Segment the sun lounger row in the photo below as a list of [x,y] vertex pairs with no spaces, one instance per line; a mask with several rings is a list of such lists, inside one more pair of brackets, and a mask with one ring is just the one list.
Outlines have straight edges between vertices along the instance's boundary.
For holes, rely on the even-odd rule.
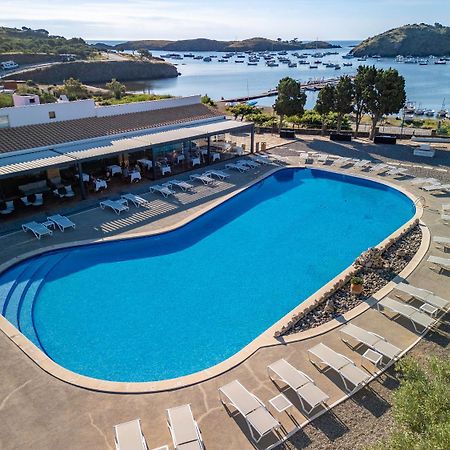
[[69,219],[65,216],[58,214],[57,214],[47,217],[47,221],[43,223],[39,223],[35,221],[28,222],[22,225],[22,229],[25,233],[29,231],[33,233],[35,237],[39,240],[44,236],[48,235],[52,237],[53,233],[52,228],[58,227],[61,232],[63,232],[68,228],[76,229],[76,225]]
[[[171,408],[166,411],[168,428],[169,428],[175,450],[204,450],[204,446],[200,430],[197,423],[194,419],[190,404],[180,406]],[[148,450],[147,443],[141,429],[140,419],[136,419],[131,421],[114,426],[116,450]]]

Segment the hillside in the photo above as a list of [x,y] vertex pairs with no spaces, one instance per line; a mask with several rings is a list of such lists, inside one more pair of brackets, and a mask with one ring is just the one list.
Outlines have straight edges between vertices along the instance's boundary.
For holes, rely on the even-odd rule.
[[67,39],[63,37],[50,35],[48,31],[43,29],[33,30],[24,26],[22,29],[14,28],[0,27],[0,53],[14,53],[37,54],[74,54],[80,57],[85,57],[97,50],[94,47],[90,46],[81,38],[77,38]]
[[409,55],[423,57],[431,55],[440,56],[450,56],[450,27],[443,26],[439,24],[431,25],[423,24],[412,24],[389,30],[383,33],[365,40],[353,49],[352,52],[355,56],[368,56],[376,54],[387,57],[394,57],[398,55],[408,56]]
[[257,37],[240,41],[223,41],[201,38],[194,39],[173,41],[163,40],[150,40],[130,41],[116,45],[114,49],[122,51],[125,50],[135,50],[142,49],[172,51],[220,51],[224,52],[235,51],[263,51],[296,50],[322,48],[334,48],[338,47],[326,42],[321,41],[313,42],[296,42],[276,41],[265,38]]
[[109,81],[113,78],[115,78],[122,82],[128,81],[143,80],[166,78],[173,78],[179,76],[176,67],[171,64],[155,59],[150,61],[125,60],[121,61],[80,61],[63,63],[59,63],[38,67],[26,69],[15,73],[15,77],[21,79],[32,80],[37,83],[53,84],[61,82],[72,77],[79,80],[84,83],[99,83]]

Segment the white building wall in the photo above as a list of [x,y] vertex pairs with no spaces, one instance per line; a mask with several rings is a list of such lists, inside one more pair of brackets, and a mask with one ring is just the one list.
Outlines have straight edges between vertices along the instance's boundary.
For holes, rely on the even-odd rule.
[[[95,101],[90,99],[66,103],[52,103],[36,105],[31,105],[14,107],[0,108],[0,117],[8,115],[10,127],[16,127],[28,125],[51,123],[53,122],[77,119],[95,116]],[[50,118],[50,112],[55,112],[55,118]]]
[[10,127],[16,127],[28,125],[49,123],[77,119],[93,117],[105,117],[138,112],[158,110],[168,108],[198,104],[201,100],[201,96],[186,97],[133,103],[109,106],[95,106],[95,102],[92,99],[58,103],[22,106],[14,107],[0,108],[0,118],[8,117]]

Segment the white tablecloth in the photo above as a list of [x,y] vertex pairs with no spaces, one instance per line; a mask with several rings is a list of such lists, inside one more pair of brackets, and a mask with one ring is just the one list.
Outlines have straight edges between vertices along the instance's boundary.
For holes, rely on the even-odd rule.
[[111,171],[111,175],[120,174],[122,173],[122,170],[120,166],[116,165],[107,166],[107,168]]
[[200,158],[198,157],[194,157],[196,158],[192,158],[191,163],[192,161],[192,166],[199,165],[201,164]]
[[153,165],[152,160],[146,159],[141,159],[137,161],[145,166],[147,170],[151,169]]
[[96,192],[102,188],[107,188],[107,184],[105,180],[102,180],[98,179],[94,181],[95,189]]
[[140,172],[136,172],[138,171],[130,173],[130,178],[131,176],[130,182],[142,180],[140,179],[142,178]]
[[216,152],[215,152],[211,154],[211,157],[213,162],[217,160],[220,160],[220,153]]
[[180,162],[185,160],[185,155],[183,154],[181,154],[177,156],[177,162],[180,163]]
[[[82,181],[85,182],[89,182],[90,176],[88,174],[84,173],[82,173]],[[76,178],[79,178],[79,174],[75,174]]]

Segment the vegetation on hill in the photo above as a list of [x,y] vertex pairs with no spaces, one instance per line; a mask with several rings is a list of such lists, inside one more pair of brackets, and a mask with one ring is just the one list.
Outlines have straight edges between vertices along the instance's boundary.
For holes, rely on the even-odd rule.
[[0,53],[32,53],[55,54],[74,54],[79,57],[84,58],[97,51],[94,47],[90,46],[81,38],[77,38],[67,39],[63,37],[50,35],[48,31],[43,29],[33,30],[27,27],[17,28],[0,27]]
[[225,52],[232,51],[245,51],[249,50],[256,51],[262,51],[267,50],[271,51],[288,50],[296,50],[320,48],[332,48],[339,47],[323,41],[307,42],[304,43],[296,39],[289,41],[283,41],[280,37],[276,40],[272,40],[260,37],[253,38],[240,41],[221,41],[203,38],[173,41],[163,40],[147,40],[131,41],[119,44],[112,48],[122,51],[125,50],[137,50],[142,49],[172,51],[221,51]]
[[372,55],[376,54],[387,57],[394,57],[398,55],[408,56],[409,55],[423,57],[431,55],[440,56],[446,56],[450,55],[450,28],[437,23],[432,25],[422,23],[420,24],[410,24],[390,30],[365,40],[353,49],[351,52],[357,56]]

